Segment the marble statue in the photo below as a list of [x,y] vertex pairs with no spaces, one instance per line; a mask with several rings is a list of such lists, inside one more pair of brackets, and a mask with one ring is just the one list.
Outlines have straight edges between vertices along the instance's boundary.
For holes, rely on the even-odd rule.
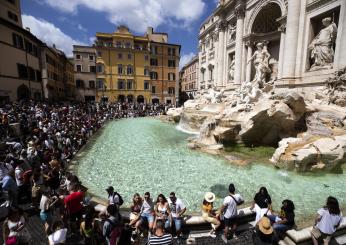
[[264,43],[257,43],[256,48],[257,46],[257,49],[253,55],[248,61],[249,64],[252,60],[255,67],[256,73],[254,78],[252,82],[255,83],[259,84],[261,88],[265,82],[266,84],[266,78],[268,73],[272,73],[269,67],[269,62],[270,54],[267,49],[263,44]]
[[235,56],[233,55],[230,63],[228,75],[228,80],[230,81],[234,81],[235,69]]
[[313,60],[313,63],[310,70],[315,70],[321,68],[332,68],[332,64],[334,59],[334,55],[333,44],[335,42],[337,33],[337,28],[336,24],[331,21],[333,20],[329,17],[322,19],[322,23],[324,27],[319,33],[313,40],[309,46],[310,56]]
[[214,103],[220,103],[222,100],[224,93],[224,89],[220,89],[222,90],[218,92],[214,88],[210,88],[208,91],[207,95],[205,97],[209,102]]
[[229,29],[229,42],[234,41],[236,36],[236,28],[233,24],[233,26],[230,26]]

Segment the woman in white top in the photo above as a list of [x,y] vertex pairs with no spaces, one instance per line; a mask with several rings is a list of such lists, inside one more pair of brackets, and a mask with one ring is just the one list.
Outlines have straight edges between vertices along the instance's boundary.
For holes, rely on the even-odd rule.
[[318,245],[318,240],[322,238],[324,245],[328,245],[331,239],[332,235],[340,224],[342,220],[342,214],[339,207],[338,200],[335,198],[331,196],[330,195],[327,199],[325,207],[320,209],[317,211],[318,215],[315,222],[315,226],[313,228],[311,232],[312,234],[312,238],[314,245]]
[[169,214],[170,216],[170,210],[168,202],[166,198],[163,194],[159,194],[156,201],[155,210],[156,217],[154,227],[155,230],[156,226],[156,222],[157,220],[161,220],[163,221],[165,225],[165,229],[168,229],[170,225]]

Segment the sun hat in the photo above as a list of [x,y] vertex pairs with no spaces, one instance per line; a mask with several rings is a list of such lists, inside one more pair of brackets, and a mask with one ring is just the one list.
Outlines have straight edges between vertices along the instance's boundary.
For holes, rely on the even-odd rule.
[[258,221],[258,225],[259,229],[263,234],[268,235],[273,233],[273,227],[271,225],[269,218],[265,217],[263,217]]
[[211,192],[207,192],[204,197],[204,199],[208,202],[214,202],[215,200],[215,194]]

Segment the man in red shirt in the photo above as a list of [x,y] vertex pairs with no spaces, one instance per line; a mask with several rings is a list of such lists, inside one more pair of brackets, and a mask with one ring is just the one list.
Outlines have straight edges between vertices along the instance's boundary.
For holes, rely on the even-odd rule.
[[64,198],[64,203],[65,207],[68,217],[69,220],[72,224],[76,222],[77,220],[79,223],[82,217],[82,212],[83,206],[82,204],[84,196],[82,191],[81,193],[79,186],[75,185],[71,187],[71,189],[70,194]]

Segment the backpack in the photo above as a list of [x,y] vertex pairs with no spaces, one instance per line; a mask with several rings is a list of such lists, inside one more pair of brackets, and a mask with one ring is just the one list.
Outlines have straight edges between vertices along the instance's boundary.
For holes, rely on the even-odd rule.
[[115,192],[113,194],[113,198],[114,200],[114,196],[117,195],[118,195],[119,199],[119,205],[118,203],[119,206],[123,205],[124,202],[122,197],[119,193]]

